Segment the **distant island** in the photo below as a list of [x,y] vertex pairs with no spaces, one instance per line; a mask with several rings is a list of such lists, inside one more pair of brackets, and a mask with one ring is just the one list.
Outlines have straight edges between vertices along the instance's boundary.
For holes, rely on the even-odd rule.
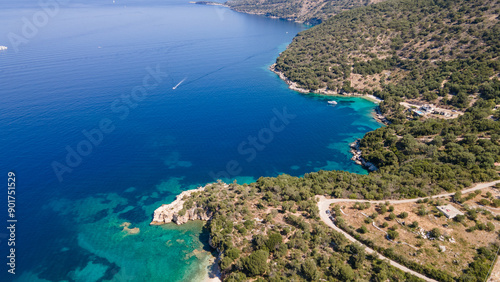
[[222,3],[209,1],[199,1],[193,2],[193,1],[189,3],[191,3],[201,5],[209,5],[216,6],[229,7],[229,6]]
[[500,246],[495,242],[500,224],[500,50],[500,2],[493,0],[468,1],[464,0],[389,0],[381,3],[337,1],[354,8],[348,11],[326,12],[333,1],[308,2],[299,0],[286,2],[242,0],[225,2],[228,7],[238,11],[303,21],[320,19],[322,23],[298,34],[285,51],[281,53],[272,69],[299,92],[347,95],[373,95],[383,100],[378,109],[389,125],[368,133],[353,147],[357,155],[378,168],[365,176],[337,170],[312,172],[300,177],[286,175],[259,178],[257,182],[247,185],[215,183],[181,196],[173,204],[160,207],[155,213],[153,225],[174,221],[180,223],[192,219],[205,219],[210,233],[210,243],[218,252],[223,281],[360,281],[485,281],[489,275],[500,276],[500,263],[494,265]]

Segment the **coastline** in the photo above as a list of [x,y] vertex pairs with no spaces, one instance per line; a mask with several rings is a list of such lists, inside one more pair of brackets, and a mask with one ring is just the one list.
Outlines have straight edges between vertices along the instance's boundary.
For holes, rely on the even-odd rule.
[[[208,222],[212,219],[212,213],[204,209],[202,212],[196,204],[188,210],[184,209],[184,203],[195,193],[204,191],[207,186],[212,185],[221,185],[225,188],[229,187],[226,183],[218,184],[208,184],[202,187],[195,189],[184,191],[178,195],[174,201],[169,204],[164,204],[162,205],[154,211],[153,219],[149,225],[160,225],[174,223],[180,225],[192,220],[200,220]],[[219,263],[221,254],[219,250],[211,245],[211,239],[209,239],[209,246],[217,251],[217,256],[210,255],[210,257],[204,261],[201,265],[206,271],[201,279],[205,282],[222,282],[222,273],[218,263]]]
[[268,14],[262,12],[258,12],[244,11],[223,3],[216,2],[210,1],[191,1],[188,3],[193,4],[203,5],[214,6],[219,6],[228,8],[236,12],[245,14],[262,16],[273,19],[277,19],[289,21],[301,24],[307,24],[305,21],[297,20],[298,19],[279,17],[270,15],[266,15]]
[[312,91],[308,89],[302,88],[296,83],[287,78],[283,73],[275,68],[276,64],[274,62],[269,68],[272,72],[278,75],[281,79],[287,83],[290,89],[304,94],[308,94],[312,93],[326,95],[331,96],[354,97],[358,97],[366,99],[378,104],[384,101],[377,97],[370,94],[361,94],[357,93],[349,94],[339,93],[338,91],[334,91],[325,89],[319,89],[315,91]]
[[[373,95],[369,94],[361,94],[357,93],[349,94],[340,93],[337,91],[328,90],[324,89],[319,89],[315,91],[311,91],[311,90],[299,87],[297,83],[292,81],[285,76],[281,71],[275,70],[276,62],[269,67],[272,72],[278,75],[289,87],[289,89],[305,94],[312,94],[310,93],[325,95],[329,96],[350,97],[357,97],[365,99],[375,103],[380,104],[383,100]],[[377,106],[376,110],[373,114],[373,118],[377,121],[385,125],[391,124],[386,117],[382,114]]]
[[378,169],[373,163],[369,162],[366,161],[362,156],[362,152],[360,148],[360,139],[357,139],[357,140],[350,144],[350,151],[353,156],[351,159],[352,160],[357,164],[361,166],[370,172],[372,172],[378,170]]
[[[160,225],[172,223],[180,225],[192,220],[210,221],[212,217],[212,213],[208,210],[197,206],[195,202],[189,209],[185,209],[184,204],[195,193],[205,191],[206,187],[213,185],[223,185],[226,189],[228,185],[224,183],[221,184],[213,183],[198,188],[181,192],[171,204],[163,204],[154,211],[153,219],[149,225]],[[300,87],[294,82],[290,80],[281,72],[275,69],[275,63],[268,68],[273,72],[279,76],[282,80],[286,82],[290,89],[304,94],[308,94],[312,93],[331,96],[353,97],[357,97],[366,99],[377,104],[384,101],[372,95],[354,94],[341,94],[336,91],[321,89],[316,91],[312,91]],[[218,282],[222,281],[222,273],[219,264],[221,252],[216,249],[218,255],[208,258],[202,262],[201,267],[202,273],[198,276],[200,281],[211,282]],[[378,169],[372,164],[364,160],[361,156],[361,152],[359,149],[359,140],[356,141],[350,145],[353,156],[352,159],[357,164],[363,167],[369,171],[374,171]],[[387,121],[383,115],[381,115],[377,108],[372,117],[379,122],[387,124]],[[209,239],[210,248],[213,247]]]
[[193,4],[203,5],[214,6],[219,6],[228,8],[232,8],[231,7],[223,3],[214,2],[208,1],[191,1],[188,3]]

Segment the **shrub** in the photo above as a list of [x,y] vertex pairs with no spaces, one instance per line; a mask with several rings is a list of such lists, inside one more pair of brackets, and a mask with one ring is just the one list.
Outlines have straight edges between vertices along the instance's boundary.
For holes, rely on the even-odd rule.
[[239,249],[235,248],[231,248],[229,249],[225,252],[225,256],[230,258],[234,260],[238,258],[239,258],[240,254],[241,253]]
[[468,218],[471,220],[476,220],[477,218],[477,212],[474,210],[472,209],[468,211],[467,214]]
[[500,207],[500,199],[493,199],[491,203],[492,206],[496,208],[499,207]]
[[387,235],[388,233],[388,238],[392,240],[396,239],[399,235],[400,234],[396,231],[392,230],[388,230]]
[[276,233],[271,233],[265,243],[266,247],[272,252],[274,252],[279,246],[282,242],[282,237],[280,234]]
[[486,206],[490,205],[490,201],[486,199],[482,198],[484,199],[482,199],[478,202],[482,205]]
[[243,259],[243,266],[246,271],[252,276],[260,275],[265,273],[266,272],[268,268],[267,261],[269,254],[266,250],[259,250],[252,252],[247,258]]
[[317,280],[317,277],[318,275],[316,263],[311,259],[307,259],[302,266],[302,271],[304,274],[305,278],[309,281],[313,281]]
[[465,219],[465,215],[459,215],[461,214],[457,215],[454,217],[454,220],[457,222],[463,222]]
[[362,234],[366,234],[368,231],[367,227],[364,225],[362,225],[357,231]]
[[425,207],[424,205],[420,205],[418,208],[417,215],[422,216],[424,216],[428,214],[428,212]]
[[439,238],[441,235],[441,231],[437,228],[433,228],[430,232],[430,237],[435,238]]
[[379,214],[383,214],[387,212],[387,207],[384,205],[382,205],[379,209],[379,211],[378,209]]

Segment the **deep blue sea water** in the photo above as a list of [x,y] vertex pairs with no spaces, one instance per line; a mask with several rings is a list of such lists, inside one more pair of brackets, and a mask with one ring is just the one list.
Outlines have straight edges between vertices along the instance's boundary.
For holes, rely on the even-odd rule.
[[[251,182],[262,176],[274,176],[283,173],[299,176],[312,171],[337,169],[360,173],[367,173],[349,159],[348,143],[381,126],[370,117],[376,104],[360,98],[329,97],[300,94],[292,90],[267,68],[298,32],[307,27],[299,24],[239,13],[220,7],[195,5],[180,0],[168,1],[58,1],[56,9],[45,11],[34,1],[7,0],[0,3],[0,44],[10,48],[0,53],[0,171],[3,187],[0,191],[1,228],[0,233],[0,281],[195,281],[200,279],[210,255],[203,247],[207,237],[200,223],[191,223],[184,226],[148,226],[154,209],[173,200],[180,192],[222,178],[226,181]],[[7,273],[7,178],[8,171],[16,172],[16,276]],[[139,229],[139,234],[127,234],[122,225],[126,222]],[[329,106],[327,100],[337,100],[339,105]]]

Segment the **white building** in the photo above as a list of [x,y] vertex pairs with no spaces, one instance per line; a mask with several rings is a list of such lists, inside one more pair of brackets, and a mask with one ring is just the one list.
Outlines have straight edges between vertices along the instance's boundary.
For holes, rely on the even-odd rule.
[[451,219],[458,215],[465,215],[457,209],[451,205],[447,204],[449,205],[441,206],[437,206],[437,209],[443,213],[446,217]]

